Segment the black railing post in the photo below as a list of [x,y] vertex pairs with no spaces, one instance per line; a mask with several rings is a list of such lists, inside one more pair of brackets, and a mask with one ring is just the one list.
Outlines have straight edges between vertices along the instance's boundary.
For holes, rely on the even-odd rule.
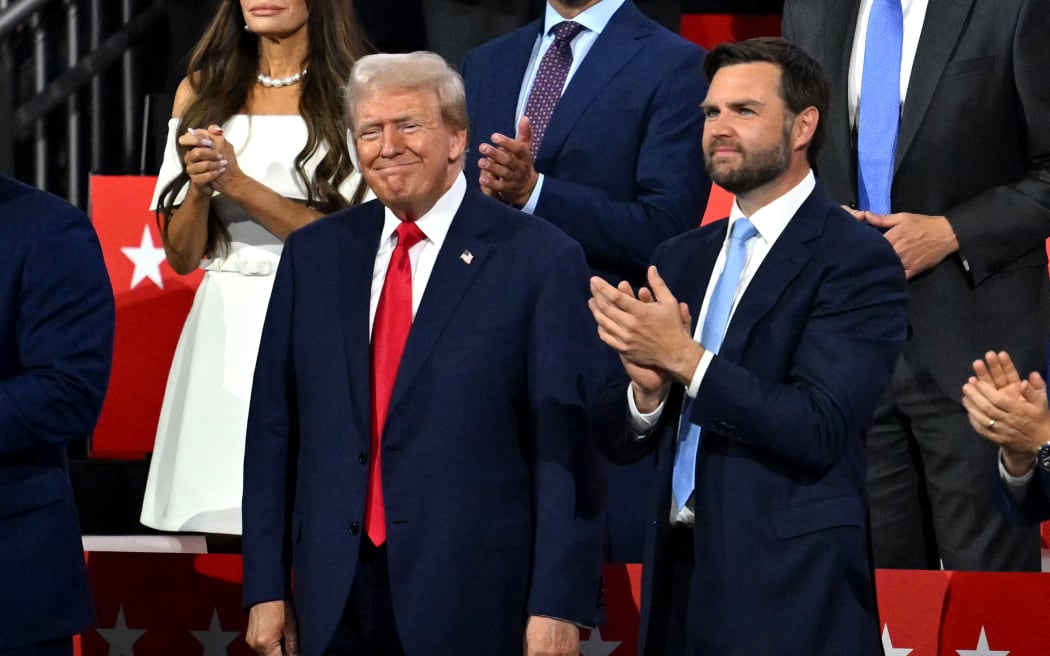
[[13,101],[16,88],[10,51],[6,43],[0,42],[0,170],[10,175],[14,174],[14,120]]

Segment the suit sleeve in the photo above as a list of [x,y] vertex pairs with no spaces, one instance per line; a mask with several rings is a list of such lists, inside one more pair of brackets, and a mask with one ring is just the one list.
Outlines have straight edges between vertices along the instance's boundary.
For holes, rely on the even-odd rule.
[[614,268],[643,272],[657,244],[699,225],[711,189],[699,146],[702,130],[700,105],[706,94],[707,86],[702,74],[704,51],[690,47],[681,58],[669,68],[643,119],[646,123],[645,134],[637,155],[633,201],[616,201],[604,190],[546,175],[535,213],[558,226],[580,243],[592,264],[615,263]]
[[[809,312],[791,353],[788,374],[778,381],[762,380],[743,365],[715,355],[693,405],[691,420],[707,431],[714,431],[734,441],[762,451],[813,475],[822,475],[839,460],[847,444],[868,426],[880,395],[889,382],[906,337],[906,282],[896,255],[872,232],[867,242],[838,247],[849,252],[849,257],[830,255],[816,295],[809,307],[796,304],[785,307],[788,312]],[[770,354],[790,347],[790,343],[771,346]]]
[[[98,419],[111,370],[115,317],[113,294],[97,237],[87,217],[71,206],[54,204],[47,208],[48,215],[33,219],[39,226],[36,236],[29,240],[17,293],[18,319],[14,331],[21,373],[0,383],[0,455],[89,437]],[[3,257],[18,257],[10,252]],[[24,209],[41,210],[27,205]]]
[[599,388],[592,406],[591,418],[596,444],[603,455],[614,464],[623,465],[638,461],[656,449],[669,424],[676,422],[680,414],[684,389],[680,386],[672,386],[659,419],[643,438],[632,433],[630,414],[627,399],[629,379],[622,369],[606,378]]
[[536,524],[532,583],[528,606],[529,613],[569,620],[585,626],[597,626],[601,624],[600,595],[602,538],[605,516],[605,472],[593,443],[588,424],[587,407],[602,358],[586,302],[588,277],[585,260],[577,244],[568,244],[552,260],[543,275],[529,328],[529,392],[534,438],[534,484]]
[[255,371],[248,420],[244,464],[243,526],[244,576],[244,603],[247,608],[261,602],[291,598],[291,507],[294,496],[298,430],[298,412],[292,353],[294,314],[294,234],[286,243],[277,272],[264,324]]
[[1026,496],[1020,505],[1016,504],[1013,500],[1003,481],[997,477],[994,486],[995,502],[1001,513],[1012,522],[1025,525],[1037,524],[1050,518],[1050,473],[1038,468],[1030,483]]
[[1022,122],[1027,140],[1025,144],[1004,144],[1000,147],[1017,149],[1021,157],[1026,157],[1026,175],[1012,184],[985,189],[969,200],[948,209],[945,213],[957,236],[960,253],[967,259],[974,284],[978,284],[1024,254],[1040,247],[1050,234],[1050,120],[1050,87],[1046,80],[1050,64],[1050,48],[1046,41],[1050,28],[1050,14],[1044,1],[1028,0],[1021,8],[1010,55],[1012,59],[1017,108],[1016,120]]

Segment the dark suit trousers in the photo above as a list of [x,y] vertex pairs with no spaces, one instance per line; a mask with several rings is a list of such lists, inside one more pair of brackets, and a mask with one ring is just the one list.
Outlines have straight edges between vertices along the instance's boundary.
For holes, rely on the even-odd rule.
[[0,650],[0,656],[72,656],[73,652],[73,642],[71,637],[67,637],[47,642],[34,644],[7,650]]
[[657,576],[653,583],[654,591],[645,648],[645,656],[689,656],[693,653],[688,636],[688,603],[690,583],[693,574],[695,546],[692,527],[677,525],[669,529]]
[[881,399],[867,447],[873,548],[876,567],[903,569],[941,569],[960,570],[1015,571],[1040,571],[1040,546],[1037,526],[1016,526],[1007,522],[995,508],[993,492],[998,475],[996,446],[973,432],[955,389],[951,395],[942,391],[910,342],[895,370],[890,389]]
[[336,631],[323,656],[356,656],[362,654],[373,656],[404,656],[404,651],[399,639],[395,621],[391,594],[387,550],[385,546],[375,547],[366,537],[362,542],[358,565],[345,609]]

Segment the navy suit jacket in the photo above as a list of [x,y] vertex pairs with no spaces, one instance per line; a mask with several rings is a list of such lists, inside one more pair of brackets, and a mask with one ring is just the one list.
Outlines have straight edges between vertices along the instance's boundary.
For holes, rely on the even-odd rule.
[[995,482],[995,496],[997,505],[1005,517],[1018,524],[1037,524],[1050,518],[1050,473],[1037,467],[1035,473],[1024,498],[1019,505],[1014,502],[1008,491],[1005,483],[1000,479]]
[[[596,626],[600,620],[600,569],[604,479],[586,418],[598,343],[587,307],[587,269],[579,246],[552,226],[468,189],[440,252],[412,326],[396,380],[381,444],[391,586],[397,628],[408,654],[519,654],[527,615],[536,613]],[[384,208],[376,201],[334,214],[294,233],[286,243],[263,331],[248,422],[243,513],[246,604],[295,597],[304,656],[319,655],[330,640],[345,605],[358,562],[370,458],[370,386],[369,297]]]
[[84,214],[60,199],[0,175],[0,243],[5,251],[0,260],[0,536],[0,560],[5,568],[0,580],[0,651],[69,636],[84,630],[94,619],[87,579],[76,508],[66,468],[66,442],[88,438],[98,418],[110,372],[114,330],[113,294],[96,234]]
[[[691,420],[702,427],[695,491],[695,572],[690,586],[689,629],[698,653],[724,656],[764,654],[816,656],[881,654],[867,528],[864,443],[876,402],[887,385],[906,336],[905,278],[898,258],[878,232],[851,219],[818,185],[779,237],[740,300],[718,355],[713,358],[693,406]],[[667,593],[660,572],[670,509],[675,437],[684,389],[674,385],[655,430],[640,441],[628,433],[624,377],[603,387],[598,398],[596,437],[610,458],[624,463],[655,450],[659,472],[651,512],[655,513],[647,543],[644,572],[640,653],[659,654],[661,646],[645,643],[653,609]],[[726,219],[674,239],[658,248],[653,260],[678,299],[699,308],[726,232]]]
[[[592,272],[615,284],[622,280],[644,284],[644,273],[654,248],[661,242],[698,225],[707,203],[710,188],[701,153],[702,113],[699,108],[708,88],[701,69],[705,51],[647,18],[628,0],[613,16],[573,76],[551,118],[534,167],[546,177],[535,213],[553,223],[581,243]],[[478,186],[478,147],[496,132],[511,136],[516,135],[515,111],[530,56],[544,24],[541,19],[470,52],[463,63],[471,130],[466,172],[468,184]]]

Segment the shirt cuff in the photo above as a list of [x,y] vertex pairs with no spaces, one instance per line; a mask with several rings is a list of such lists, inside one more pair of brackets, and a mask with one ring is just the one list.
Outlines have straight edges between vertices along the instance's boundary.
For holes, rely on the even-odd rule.
[[532,613],[530,616],[535,617],[540,617],[559,621],[574,625],[578,628],[582,629],[593,630],[597,627],[557,617],[548,615]]
[[1000,448],[998,458],[998,464],[1000,476],[1003,481],[1012,500],[1018,506],[1022,504],[1027,493],[1031,481],[1035,473],[1035,469],[1034,465],[1028,472],[1020,476],[1012,476],[1006,469],[1003,463],[1002,452],[1002,448]]
[[632,435],[636,438],[642,438],[646,436],[658,422],[662,414],[665,402],[661,402],[655,410],[649,413],[641,413],[637,407],[634,398],[632,381],[627,388],[627,395],[628,405],[630,412],[630,430]]
[[686,389],[686,394],[691,398],[697,398],[699,388],[713,359],[714,355],[710,350],[705,349],[691,379],[689,386]]
[[537,182],[527,202],[520,210],[529,214],[534,214],[540,196],[544,181],[545,176],[542,174],[538,174]]

